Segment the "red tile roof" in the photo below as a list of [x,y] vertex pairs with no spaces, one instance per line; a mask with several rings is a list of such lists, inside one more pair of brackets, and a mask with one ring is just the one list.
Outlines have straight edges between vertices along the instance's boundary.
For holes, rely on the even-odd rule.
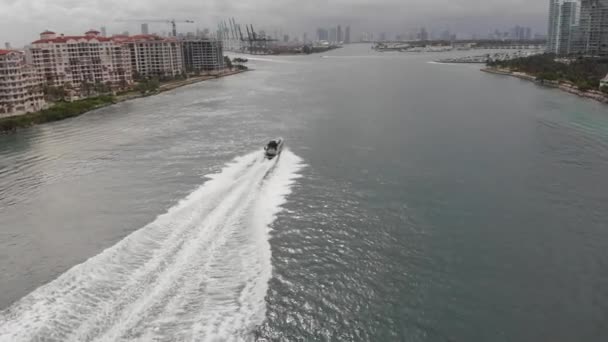
[[92,29],[88,31],[84,34],[100,34],[100,32],[96,30]]
[[40,34],[45,34],[43,35],[50,34],[54,34],[56,33],[49,30],[47,30],[43,32]]
[[5,55],[11,52],[14,52],[11,50],[6,50],[0,49],[0,55]]
[[102,42],[112,41],[113,39],[105,37],[81,36],[61,36],[56,38],[50,39],[40,39],[33,42],[31,43],[33,44],[50,43],[65,43],[69,40],[79,40],[84,39],[88,41],[95,39],[96,40]]

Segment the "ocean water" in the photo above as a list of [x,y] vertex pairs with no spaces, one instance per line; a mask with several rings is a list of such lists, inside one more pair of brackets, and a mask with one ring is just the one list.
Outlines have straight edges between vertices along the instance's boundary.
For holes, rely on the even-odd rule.
[[[413,341],[605,341],[608,336],[608,180],[608,106],[519,80],[478,72],[479,66],[432,64],[432,60],[446,55],[375,53],[366,45],[352,45],[324,56],[252,57],[250,63],[254,71],[104,108],[77,118],[35,127],[0,138],[0,341],[224,341],[228,340]],[[288,148],[277,161],[264,160],[261,148],[268,138],[285,136]]]

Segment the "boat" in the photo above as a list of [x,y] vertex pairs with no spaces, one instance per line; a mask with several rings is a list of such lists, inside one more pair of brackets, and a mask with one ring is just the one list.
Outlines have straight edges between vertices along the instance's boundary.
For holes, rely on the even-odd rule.
[[284,141],[283,138],[278,138],[273,140],[272,140],[266,145],[264,149],[265,151],[265,155],[268,159],[272,159],[278,156],[282,151],[284,145]]

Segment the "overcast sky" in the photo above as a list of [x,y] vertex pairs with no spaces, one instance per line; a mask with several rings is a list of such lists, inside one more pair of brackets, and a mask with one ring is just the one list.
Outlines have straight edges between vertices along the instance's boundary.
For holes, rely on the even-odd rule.
[[[170,18],[195,20],[196,24],[181,24],[178,28],[179,32],[195,31],[197,27],[215,29],[219,18],[234,17],[241,23],[250,23],[270,31],[279,30],[293,34],[314,33],[317,26],[351,25],[355,35],[363,31],[398,33],[422,26],[439,30],[447,29],[464,34],[477,32],[485,33],[496,28],[505,30],[514,25],[531,26],[535,32],[545,33],[549,0],[233,0],[15,0],[0,0],[0,42],[10,42],[15,46],[21,46],[35,40],[40,32],[47,29],[68,34],[79,34],[90,28],[107,27],[109,33],[117,33],[127,30],[134,34],[139,32],[139,23],[116,22],[117,19],[166,19]],[[171,30],[167,24],[151,24],[151,31],[159,32]]]

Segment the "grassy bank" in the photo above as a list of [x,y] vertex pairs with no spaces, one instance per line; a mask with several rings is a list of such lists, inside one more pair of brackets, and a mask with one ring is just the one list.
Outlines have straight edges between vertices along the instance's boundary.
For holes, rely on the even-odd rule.
[[17,129],[31,126],[37,124],[62,120],[68,118],[77,116],[91,110],[115,103],[114,96],[100,96],[71,102],[62,102],[56,103],[49,108],[38,112],[4,118],[0,118],[0,132],[12,131]]

